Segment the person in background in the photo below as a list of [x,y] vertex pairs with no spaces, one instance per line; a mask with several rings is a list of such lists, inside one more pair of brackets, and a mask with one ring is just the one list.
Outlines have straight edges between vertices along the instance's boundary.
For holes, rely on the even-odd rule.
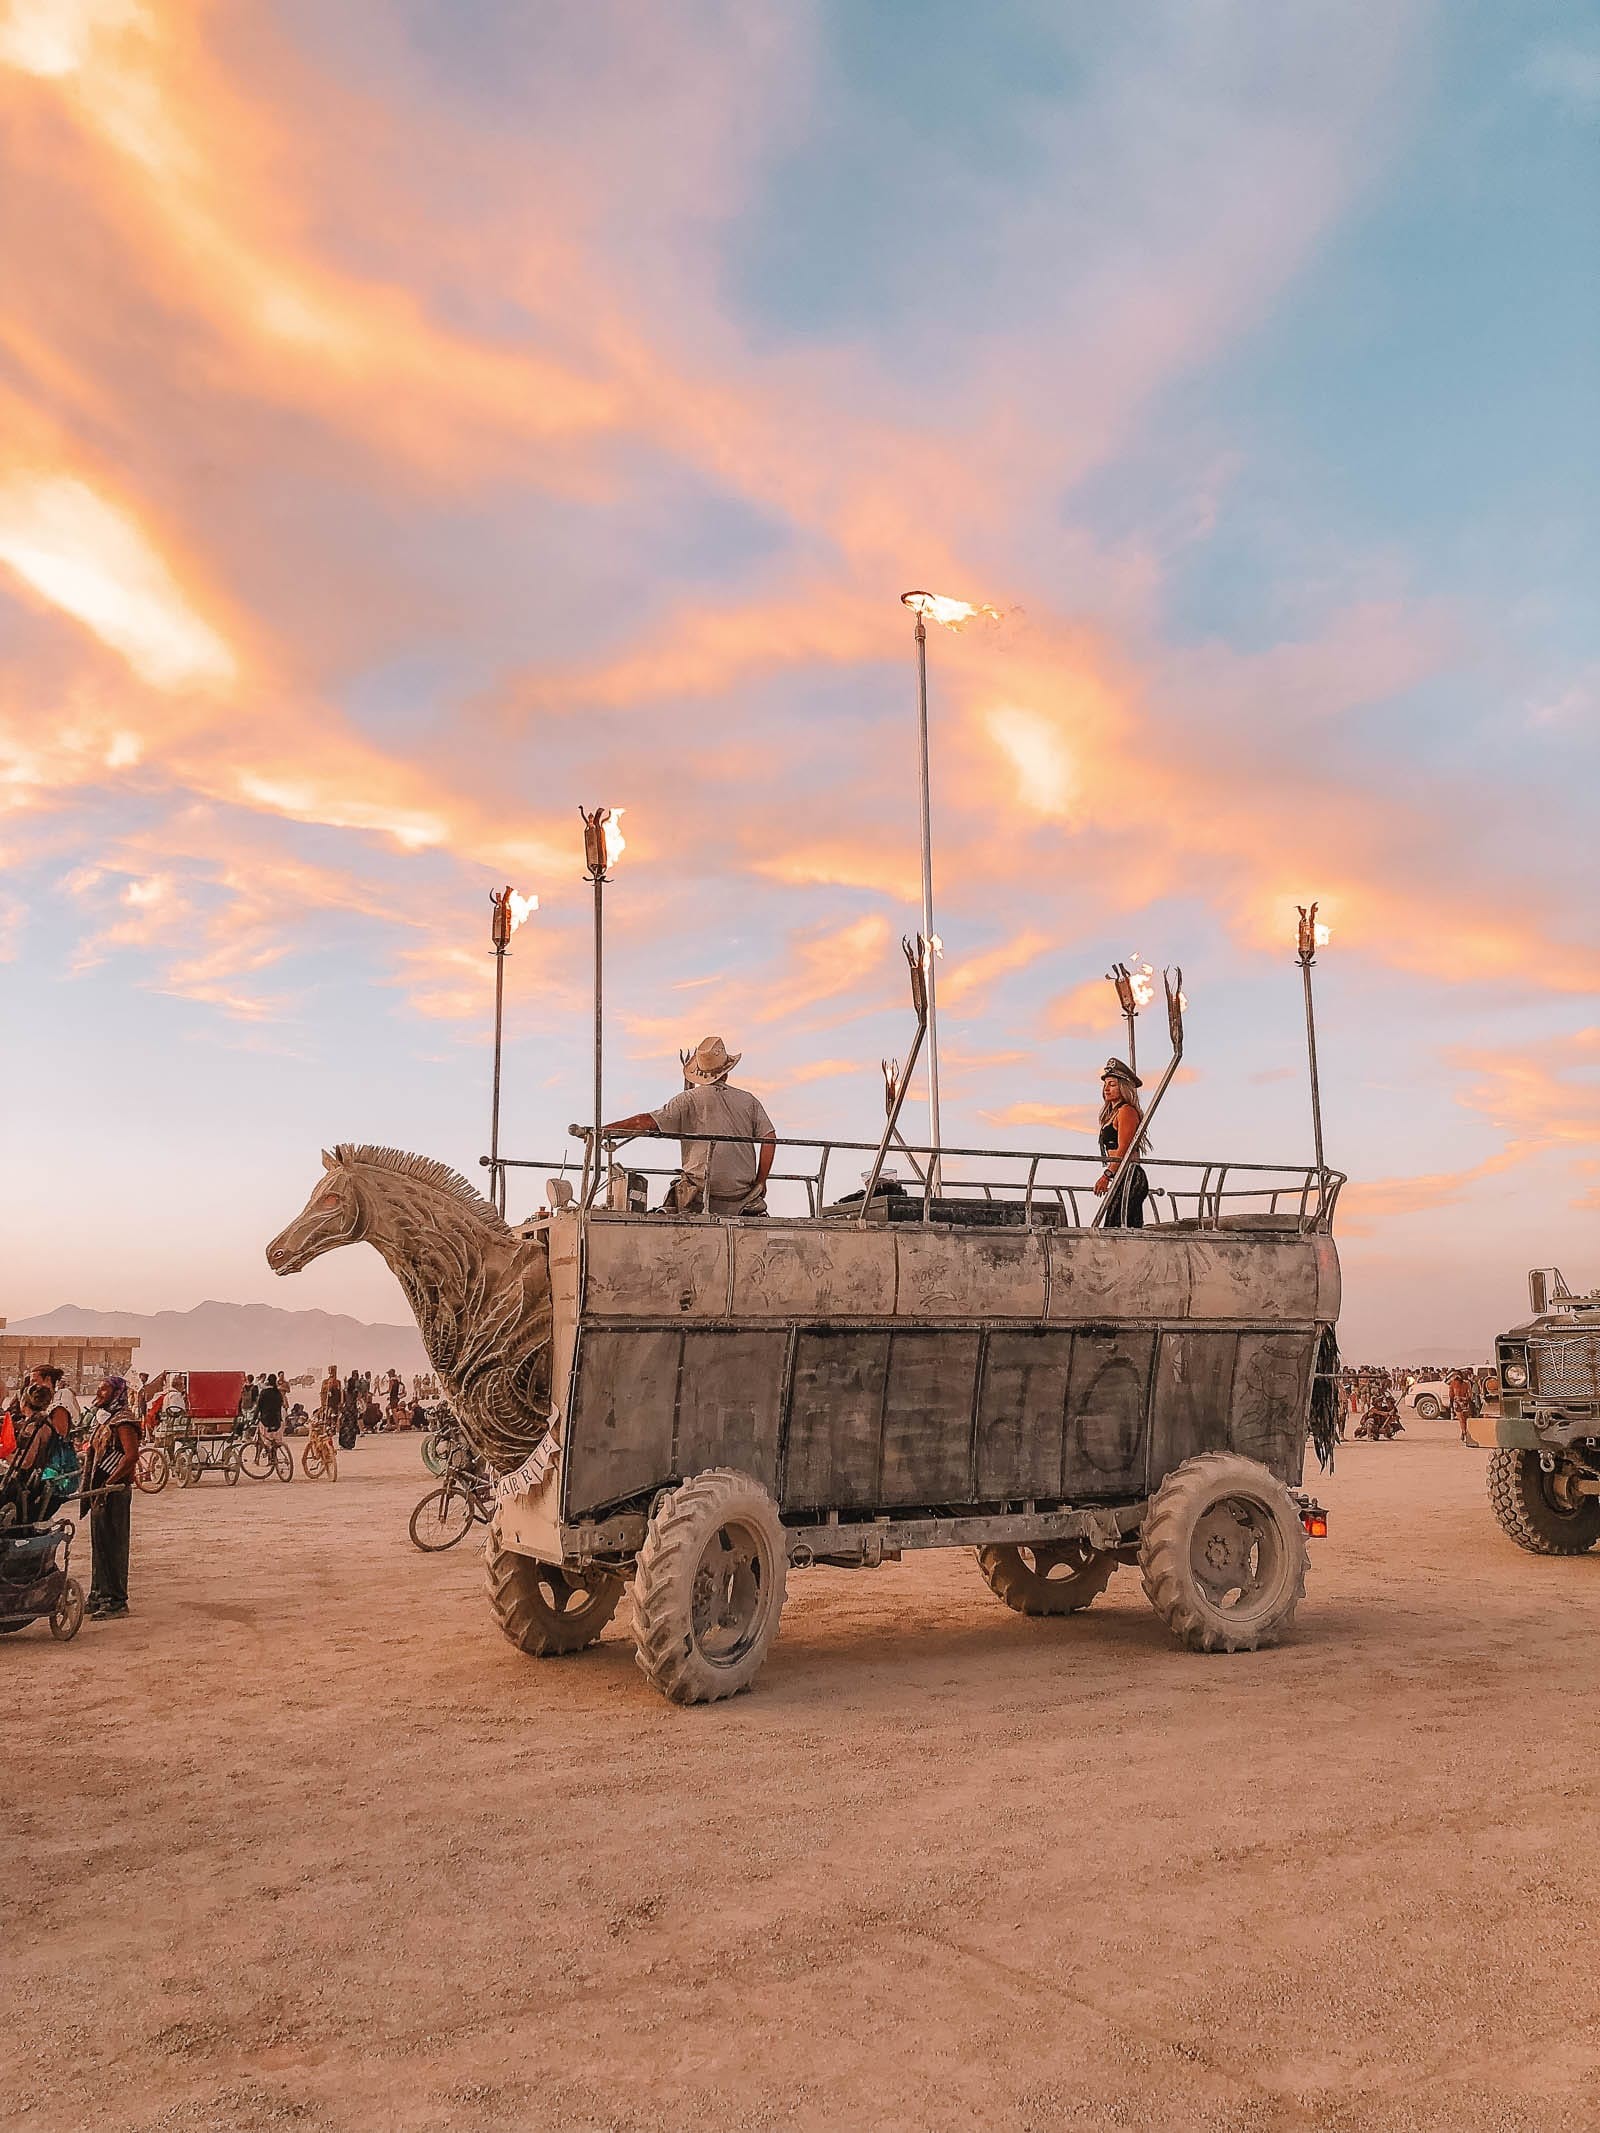
[[255,1426],[275,1444],[283,1440],[286,1402],[279,1376],[267,1372],[258,1387],[254,1410]]
[[52,1394],[47,1386],[35,1382],[28,1385],[23,1396],[20,1416],[14,1424],[14,1449],[0,1494],[0,1529],[47,1520],[67,1491],[57,1484],[67,1463],[75,1476],[76,1460],[69,1438],[58,1427],[63,1410],[51,1407]]
[[[1118,1166],[1139,1133],[1143,1114],[1135,1091],[1143,1084],[1131,1068],[1117,1058],[1110,1058],[1102,1069],[1102,1107],[1098,1120],[1099,1148],[1106,1167],[1094,1188],[1097,1196],[1103,1196],[1110,1188]],[[1105,1227],[1142,1228],[1149,1185],[1142,1163],[1135,1162],[1124,1171],[1116,1186],[1115,1203],[1107,1209]]]
[[237,1412],[238,1434],[242,1436],[248,1435],[255,1426],[258,1388],[254,1374],[247,1374],[241,1391]]
[[48,1388],[51,1394],[50,1409],[57,1431],[70,1438],[82,1423],[82,1411],[78,1398],[66,1380],[65,1370],[60,1365],[46,1364],[35,1367],[32,1376],[33,1382]]
[[320,1411],[323,1419],[331,1426],[337,1426],[341,1408],[342,1388],[335,1364],[331,1362],[320,1389]]
[[128,1402],[126,1382],[118,1375],[101,1380],[89,1422],[88,1449],[83,1471],[84,1506],[89,1508],[92,1554],[92,1577],[87,1613],[98,1620],[127,1616],[132,1483],[140,1448],[140,1432]]
[[1474,1402],[1474,1387],[1470,1372],[1458,1367],[1448,1376],[1447,1387],[1451,1417],[1458,1423],[1461,1444],[1468,1445],[1472,1443],[1469,1428]]

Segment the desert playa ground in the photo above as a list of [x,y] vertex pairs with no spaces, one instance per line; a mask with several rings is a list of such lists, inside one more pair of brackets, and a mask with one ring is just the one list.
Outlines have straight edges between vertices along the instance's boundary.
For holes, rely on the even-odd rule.
[[5,2123],[28,2129],[365,2129],[1206,2128],[1241,2133],[1593,2128],[1600,2055],[1588,1849],[1599,1799],[1600,1561],[1542,1562],[1516,1552],[1489,1520],[1480,1454],[1424,1423],[1395,1446],[1347,1446],[1322,1494],[1334,1513],[1292,1644],[1236,1660],[1191,1657],[1170,1646],[1128,1571],[1084,1617],[1036,1623],[1007,1614],[959,1552],[869,1572],[796,1575],[781,1639],[753,1693],[727,1706],[673,1710],[637,1674],[621,1617],[586,1656],[537,1664],[500,1639],[480,1598],[475,1544],[429,1559],[407,1545],[405,1517],[427,1484],[413,1439],[377,1440],[344,1457],[338,1485],[206,1484],[135,1502],[134,1617],[56,1647],[42,1626],[7,1640]]

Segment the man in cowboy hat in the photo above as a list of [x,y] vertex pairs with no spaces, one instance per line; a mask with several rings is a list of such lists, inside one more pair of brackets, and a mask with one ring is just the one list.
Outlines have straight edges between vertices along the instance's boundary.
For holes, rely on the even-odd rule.
[[639,1113],[602,1128],[606,1138],[659,1133],[680,1138],[682,1170],[668,1191],[665,1207],[679,1212],[708,1212],[723,1216],[765,1212],[765,1189],[776,1151],[775,1129],[763,1105],[753,1093],[729,1085],[728,1077],[743,1055],[729,1053],[720,1035],[704,1038],[692,1053],[680,1053],[686,1087],[656,1110]]

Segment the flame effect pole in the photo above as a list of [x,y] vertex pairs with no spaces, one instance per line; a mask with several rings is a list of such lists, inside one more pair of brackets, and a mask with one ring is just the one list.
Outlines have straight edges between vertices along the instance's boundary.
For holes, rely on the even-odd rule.
[[501,893],[490,892],[492,911],[492,946],[496,964],[491,1123],[489,1166],[491,1174],[491,1202],[504,1218],[506,1199],[506,1181],[498,1157],[501,1102],[504,970],[511,929],[509,904],[512,891],[509,886]]
[[594,896],[594,971],[593,994],[594,1010],[593,1071],[594,1162],[595,1172],[591,1204],[598,1205],[603,1188],[601,1135],[604,1118],[602,1089],[603,1031],[603,890],[606,876],[603,867],[593,874]]
[[914,634],[917,648],[922,892],[922,937],[928,944],[926,978],[930,1137],[932,1148],[927,1189],[930,1198],[936,1196],[942,1183],[940,1159],[941,1133],[936,1002],[931,823],[930,760],[927,679],[927,637],[925,616],[916,610]]
[[1315,961],[1317,904],[1313,903],[1308,910],[1299,906],[1298,960],[1302,971],[1316,1162],[1319,1173],[1325,1170],[1324,1150],[1311,971]]

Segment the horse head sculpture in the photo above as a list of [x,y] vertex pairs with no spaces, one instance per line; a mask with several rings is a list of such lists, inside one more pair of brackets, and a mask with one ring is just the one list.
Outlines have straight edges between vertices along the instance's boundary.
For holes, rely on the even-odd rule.
[[341,1143],[322,1157],[324,1173],[301,1212],[266,1248],[267,1263],[279,1275],[295,1273],[326,1252],[359,1241],[374,1245],[401,1283],[432,1364],[469,1439],[495,1468],[508,1472],[538,1445],[549,1425],[551,1312],[547,1254],[541,1244],[518,1238],[495,1209],[462,1176],[435,1160],[382,1147]]

